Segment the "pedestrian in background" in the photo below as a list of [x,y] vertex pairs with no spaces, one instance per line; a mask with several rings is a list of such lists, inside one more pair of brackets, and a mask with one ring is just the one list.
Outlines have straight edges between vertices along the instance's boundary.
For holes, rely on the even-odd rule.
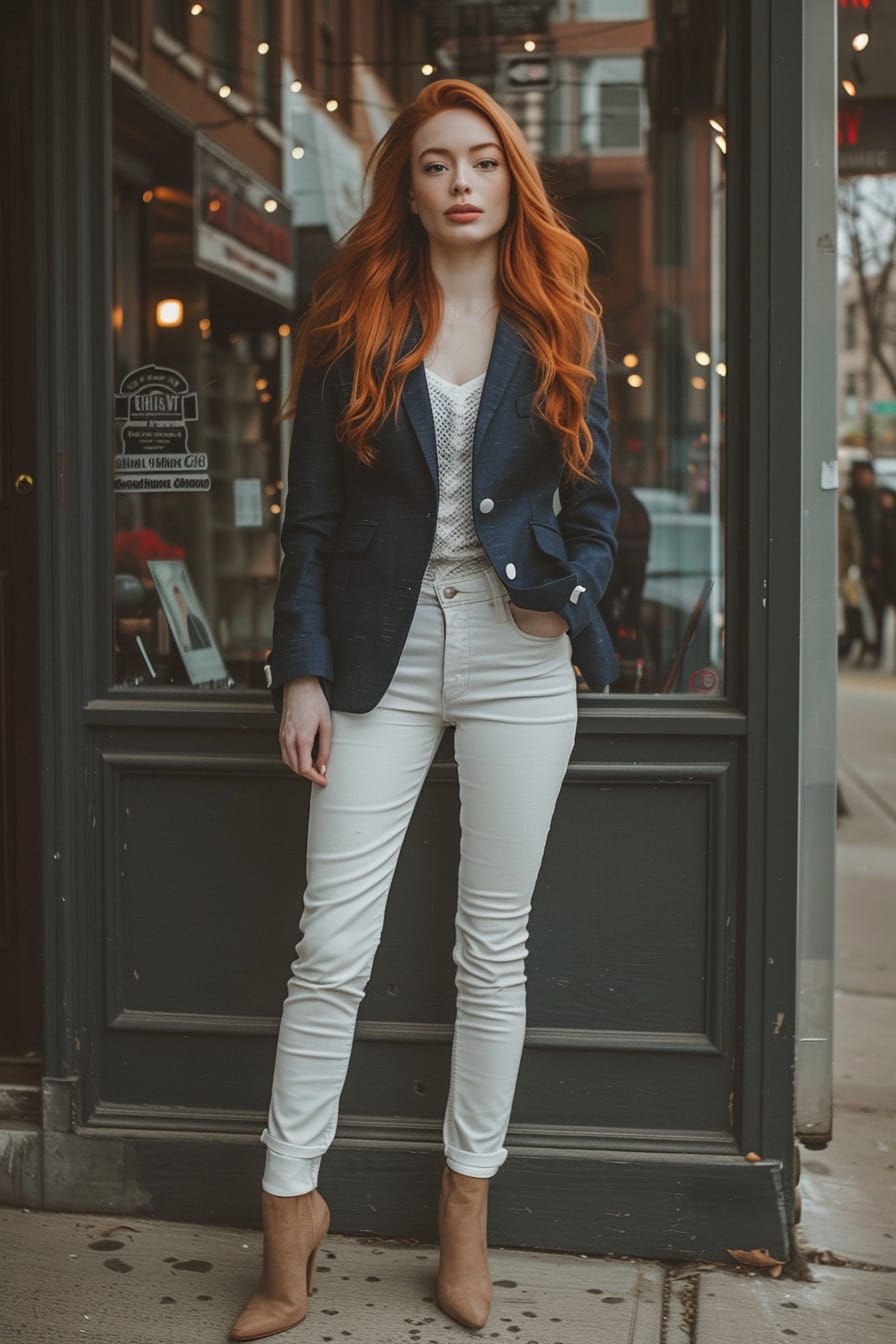
[[283,761],[312,783],[302,928],[280,1026],[268,1122],[262,1196],[264,1260],[261,1284],[233,1328],[233,1340],[255,1339],[287,1329],[303,1318],[329,1211],[317,1188],[320,1161],[333,1140],[359,1005],[370,975],[396,862],[414,806],[446,726],[453,725],[461,804],[461,839],[455,945],[457,1005],[444,1124],[436,1301],[449,1316],[476,1329],[488,1319],[492,1289],[487,1252],[488,1183],[509,1155],[504,1145],[524,1039],[527,920],[548,831],[574,740],[578,715],[573,658],[593,690],[617,677],[615,654],[598,608],[613,566],[618,505],[610,480],[607,400],[599,305],[589,288],[587,254],[549,202],[524,136],[506,112],[474,84],[446,79],[430,85],[399,115],[373,154],[370,204],[318,284],[298,337],[293,395],[295,416],[269,679],[279,713]]
[[871,665],[878,665],[881,654],[881,630],[884,607],[881,544],[881,512],[874,464],[869,461],[855,461],[852,466],[850,492],[861,537],[863,550],[862,577],[870,612],[865,619],[866,628],[863,643],[863,661]]

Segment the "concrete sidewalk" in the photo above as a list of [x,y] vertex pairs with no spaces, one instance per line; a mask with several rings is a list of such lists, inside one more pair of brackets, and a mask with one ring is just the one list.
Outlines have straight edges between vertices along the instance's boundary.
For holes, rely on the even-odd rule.
[[[884,1344],[896,1338],[896,798],[896,676],[858,669],[840,678],[841,784],[850,812],[839,831],[834,1143],[825,1152],[803,1153],[801,1256],[781,1279],[736,1267],[490,1250],[495,1292],[491,1318],[479,1337],[537,1344],[765,1344],[792,1338],[807,1344],[838,1344],[853,1336],[868,1344]],[[0,1344],[82,1344],[220,1344],[257,1280],[262,1240],[256,1231],[0,1208]],[[309,1315],[302,1325],[275,1338],[287,1344],[446,1344],[472,1335],[440,1313],[433,1300],[438,1250],[430,1246],[333,1236],[325,1243]]]

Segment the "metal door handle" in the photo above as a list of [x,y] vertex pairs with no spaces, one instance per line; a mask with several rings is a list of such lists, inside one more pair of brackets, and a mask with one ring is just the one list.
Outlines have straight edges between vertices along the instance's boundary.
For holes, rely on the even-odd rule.
[[33,488],[33,477],[27,473],[21,473],[16,477],[15,484],[16,492],[21,495],[26,495],[30,494]]

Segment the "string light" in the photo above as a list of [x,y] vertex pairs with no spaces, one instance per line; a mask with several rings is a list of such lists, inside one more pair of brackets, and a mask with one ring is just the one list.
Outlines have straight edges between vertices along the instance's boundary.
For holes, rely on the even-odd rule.
[[536,49],[536,44],[533,40],[529,39],[524,42],[523,47],[526,52],[534,52]]
[[856,52],[861,52],[866,49],[870,41],[870,34],[867,32],[862,32],[855,35],[852,40],[851,45]]
[[846,94],[850,97],[856,97],[857,91],[856,86],[851,79],[843,79],[841,82],[841,86]]
[[296,79],[290,83],[290,89],[292,93],[297,94],[301,92],[303,87],[302,80]]
[[268,55],[271,47],[267,41],[260,41],[257,46],[257,51],[259,55]]
[[705,390],[706,386],[706,380],[699,376],[695,376],[690,379],[692,387],[696,390]]
[[290,324],[283,323],[278,326],[278,335],[284,338],[290,336],[291,332]]
[[695,355],[695,361],[702,366],[707,367],[712,363],[711,357],[706,351],[698,351]]
[[623,357],[622,364],[628,368],[635,368],[639,363],[639,357],[633,353],[626,353]]
[[277,212],[278,204],[274,198],[269,198],[264,201],[264,208],[266,212],[271,213]]
[[640,374],[634,373],[628,376],[626,380],[627,384],[633,388],[639,388],[643,386],[643,378]]
[[292,158],[298,160],[302,159],[305,155],[305,151],[304,147],[300,145],[295,145],[292,150],[291,153]]
[[719,133],[724,134],[725,132],[725,127],[717,120],[713,118],[709,118],[709,124],[712,129]]
[[327,111],[332,112],[336,111],[339,106],[338,99],[332,98],[327,100],[325,106]]
[[727,154],[727,142],[724,135],[717,135],[714,139],[717,146],[723,154]]
[[727,366],[724,362],[720,362],[715,365],[715,370],[720,377],[727,377]]
[[232,92],[232,88],[229,84],[225,83],[218,88],[218,94],[221,99],[225,100],[231,96]]
[[424,63],[421,67],[421,73],[425,76],[431,76],[435,71],[435,66],[429,63]]
[[158,302],[156,306],[156,321],[158,326],[170,328],[180,326],[183,321],[183,302],[178,299],[165,299]]
[[142,201],[147,204],[151,202],[154,198],[154,193],[150,188],[142,193]]
[[201,3],[192,3],[190,9],[190,13],[193,17],[197,17],[203,13],[204,8]]

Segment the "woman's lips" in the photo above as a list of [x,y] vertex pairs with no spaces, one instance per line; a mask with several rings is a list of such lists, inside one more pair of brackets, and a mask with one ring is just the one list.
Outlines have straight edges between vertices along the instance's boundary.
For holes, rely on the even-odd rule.
[[469,207],[461,209],[453,209],[445,212],[445,216],[450,220],[458,222],[468,222],[479,217],[482,211],[474,207]]

